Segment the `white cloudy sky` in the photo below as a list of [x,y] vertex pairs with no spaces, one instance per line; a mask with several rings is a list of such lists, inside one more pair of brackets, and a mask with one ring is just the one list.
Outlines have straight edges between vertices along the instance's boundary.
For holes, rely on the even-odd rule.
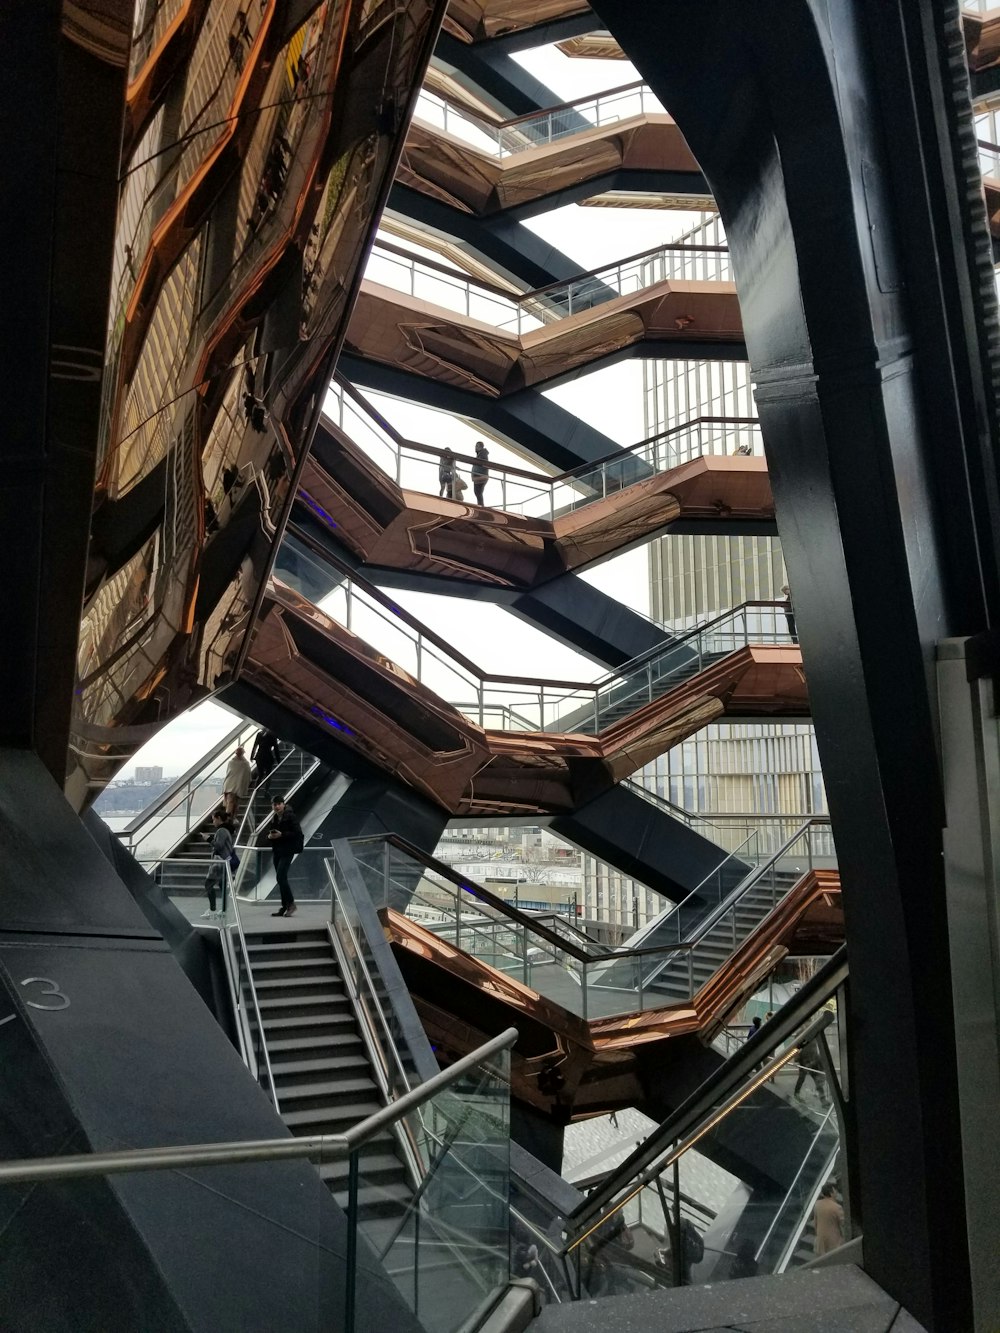
[[[494,605],[427,594],[396,592],[394,598],[422,622],[456,645],[484,670],[492,673],[592,680],[604,672],[593,663]],[[608,209],[569,204],[523,224],[570,256],[583,272],[667,242],[697,224],[700,214],[642,209]],[[642,361],[635,359],[613,365],[544,392],[566,410],[580,416],[617,443],[628,445],[645,435],[642,408]],[[161,764],[168,775],[181,772],[234,726],[233,715],[208,700],[162,729],[118,775],[124,780],[141,764]],[[628,61],[570,60],[552,46],[517,54],[516,59],[565,101],[634,81],[638,74]],[[395,428],[409,438],[470,453],[479,434],[473,425],[430,410],[374,394],[369,396]],[[648,564],[646,550],[641,547],[585,573],[583,578],[641,612],[648,613]],[[490,448],[493,461],[524,462],[500,446]]]

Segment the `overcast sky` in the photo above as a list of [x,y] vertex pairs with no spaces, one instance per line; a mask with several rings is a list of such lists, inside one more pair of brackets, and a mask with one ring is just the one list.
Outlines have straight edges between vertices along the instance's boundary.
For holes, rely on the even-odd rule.
[[[496,606],[437,595],[396,591],[395,599],[426,625],[457,646],[483,670],[492,673],[592,680],[605,673],[597,665]],[[611,209],[569,204],[523,224],[568,255],[585,271],[670,241],[697,223],[701,214],[645,209]],[[547,397],[624,446],[644,437],[642,361],[628,360],[544,391]],[[167,775],[178,774],[234,726],[233,715],[208,700],[162,729],[121,771],[119,778],[131,777],[137,765],[162,765]],[[565,101],[632,82],[639,76],[628,61],[569,60],[553,46],[515,54],[517,60]],[[369,397],[394,427],[409,438],[469,453],[482,432],[470,423],[373,393]],[[582,577],[642,613],[649,613],[647,548],[639,548],[585,573]],[[491,459],[524,464],[513,452],[491,443]]]

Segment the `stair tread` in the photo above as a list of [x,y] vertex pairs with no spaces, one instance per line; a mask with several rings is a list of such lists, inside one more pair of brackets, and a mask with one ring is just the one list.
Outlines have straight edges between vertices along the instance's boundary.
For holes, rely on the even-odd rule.
[[280,1017],[269,1016],[265,1018],[265,1026],[270,1030],[280,1031],[292,1027],[308,1027],[312,1028],[330,1025],[345,1029],[352,1027],[355,1022],[354,1014],[349,1010],[345,1012],[335,1012],[328,1014],[287,1015]]
[[[369,1179],[377,1172],[383,1172],[387,1174],[398,1174],[401,1182],[405,1182],[406,1174],[402,1162],[393,1153],[381,1152],[362,1159],[360,1170],[361,1181],[365,1181],[366,1175]],[[320,1164],[320,1174],[324,1180],[346,1176],[349,1169],[349,1162],[347,1158]],[[403,1187],[409,1193],[408,1188],[404,1183]]]
[[[318,1126],[346,1122],[350,1125],[360,1123],[381,1108],[377,1102],[363,1103],[345,1103],[337,1105],[308,1107],[296,1107],[293,1099],[281,1092],[281,1116],[288,1127],[311,1125]],[[387,1131],[368,1142],[392,1145],[393,1140],[391,1131]]]
[[254,959],[253,964],[255,972],[260,971],[266,974],[274,970],[279,969],[298,967],[317,970],[328,967],[339,978],[339,971],[336,960],[331,951],[324,956],[318,950],[315,958],[291,959],[272,958],[264,959]]
[[[337,1043],[339,1039],[335,1037],[321,1039],[314,1036],[299,1038],[280,1038],[268,1043],[269,1050],[277,1052],[288,1050],[302,1050],[311,1049],[315,1051],[317,1058],[334,1059],[344,1059],[348,1058]],[[358,1059],[367,1064],[367,1056],[361,1055]]]
[[[350,1108],[359,1111],[359,1119],[381,1108],[381,1103],[377,1096],[368,1097],[363,1095],[365,1090],[354,1086],[359,1080],[332,1080],[324,1082],[286,1084],[281,1090],[281,1099],[283,1106],[287,1100],[292,1103],[297,1099],[312,1097],[342,1096],[346,1084],[350,1085],[349,1091],[358,1093],[356,1101],[348,1104]],[[331,1109],[340,1112],[340,1107],[331,1107]],[[372,1079],[371,1086],[375,1086]]]
[[[272,1064],[273,1073],[280,1092],[286,1087],[297,1087],[308,1086],[301,1084],[287,1084],[280,1080],[296,1078],[300,1079],[309,1074],[315,1074],[335,1076],[338,1069],[324,1060],[319,1062],[299,1061],[290,1061],[286,1063]],[[360,1076],[355,1071],[349,1076],[336,1079],[335,1089],[326,1095],[352,1095],[356,1093],[365,1095],[376,1086],[372,1075]],[[318,1082],[312,1086],[327,1087],[331,1085]]]

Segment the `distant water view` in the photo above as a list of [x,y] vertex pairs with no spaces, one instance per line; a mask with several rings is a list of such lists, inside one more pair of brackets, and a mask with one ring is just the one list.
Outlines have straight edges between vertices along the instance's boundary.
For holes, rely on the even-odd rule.
[[[131,845],[132,852],[140,861],[159,858],[172,848],[184,835],[191,825],[185,815],[167,815],[159,823],[153,822],[156,826],[146,830],[139,830],[135,840]],[[125,814],[101,815],[108,828],[116,832],[123,831],[136,816]],[[194,818],[195,823],[199,822],[197,814]],[[130,845],[126,839],[125,845]]]

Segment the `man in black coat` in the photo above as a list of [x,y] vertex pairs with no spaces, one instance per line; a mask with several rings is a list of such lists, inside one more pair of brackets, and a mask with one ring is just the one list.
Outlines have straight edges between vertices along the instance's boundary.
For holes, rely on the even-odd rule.
[[291,916],[296,912],[296,906],[288,881],[288,873],[295,855],[303,850],[304,838],[301,827],[291,807],[281,798],[275,798],[272,803],[273,811],[272,826],[267,835],[272,845],[274,866],[282,905],[272,916]]

